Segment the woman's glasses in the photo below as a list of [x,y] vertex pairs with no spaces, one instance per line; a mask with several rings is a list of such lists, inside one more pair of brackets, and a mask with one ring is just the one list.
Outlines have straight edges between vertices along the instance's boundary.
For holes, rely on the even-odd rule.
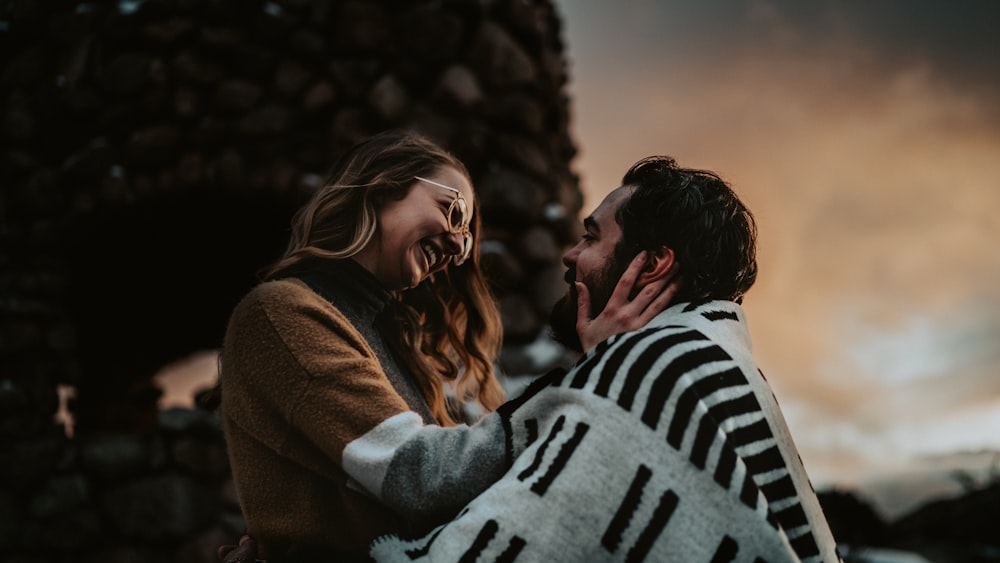
[[463,249],[461,254],[453,257],[454,263],[457,267],[468,259],[472,252],[473,240],[470,228],[471,219],[467,202],[460,190],[416,175],[415,179],[450,191],[455,194],[455,198],[448,207],[446,214],[449,230],[453,234],[459,234],[463,236]]

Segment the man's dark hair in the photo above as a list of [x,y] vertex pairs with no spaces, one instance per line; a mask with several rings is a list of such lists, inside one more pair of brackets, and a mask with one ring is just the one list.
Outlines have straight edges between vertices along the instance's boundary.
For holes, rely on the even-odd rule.
[[615,253],[627,260],[640,250],[654,251],[664,246],[673,249],[684,283],[675,301],[731,300],[738,303],[756,280],[756,224],[752,215],[727,183],[713,172],[679,167],[671,157],[650,156],[635,163],[623,177],[622,185],[635,187],[632,194],[620,207],[616,218],[624,233]]

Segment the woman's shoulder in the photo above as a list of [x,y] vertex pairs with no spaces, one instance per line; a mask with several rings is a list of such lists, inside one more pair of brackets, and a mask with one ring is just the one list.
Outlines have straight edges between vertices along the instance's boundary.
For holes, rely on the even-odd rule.
[[327,300],[315,292],[304,282],[297,278],[284,278],[282,279],[265,281],[252,288],[239,304],[237,309],[251,309],[263,313],[274,322],[279,322],[281,318],[292,319],[300,318],[304,312],[310,317],[325,318],[327,323],[332,321],[338,324],[347,321],[342,312],[335,307]]
[[230,325],[230,330],[263,330],[266,334],[294,340],[297,347],[320,346],[319,341],[326,345],[333,345],[338,338],[349,343],[354,347],[364,347],[363,338],[342,311],[314,291],[304,282],[295,277],[263,282],[252,288],[236,307]]
[[281,279],[264,281],[258,284],[248,292],[247,298],[259,300],[296,300],[308,298],[313,293],[304,282],[296,278],[285,278]]

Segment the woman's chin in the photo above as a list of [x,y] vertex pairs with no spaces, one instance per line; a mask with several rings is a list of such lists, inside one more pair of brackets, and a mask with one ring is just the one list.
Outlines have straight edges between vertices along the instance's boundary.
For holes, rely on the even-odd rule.
[[410,274],[406,283],[405,282],[406,287],[403,289],[412,289],[424,281],[429,275],[428,269],[422,265],[415,265],[408,274]]

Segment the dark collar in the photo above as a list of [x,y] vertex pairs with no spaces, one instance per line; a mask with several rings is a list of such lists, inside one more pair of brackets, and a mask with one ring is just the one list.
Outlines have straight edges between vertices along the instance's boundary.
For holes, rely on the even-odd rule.
[[392,298],[392,294],[386,289],[377,278],[353,259],[315,261],[296,276],[300,278],[315,291],[329,300],[344,312],[353,317],[369,317],[380,314]]

